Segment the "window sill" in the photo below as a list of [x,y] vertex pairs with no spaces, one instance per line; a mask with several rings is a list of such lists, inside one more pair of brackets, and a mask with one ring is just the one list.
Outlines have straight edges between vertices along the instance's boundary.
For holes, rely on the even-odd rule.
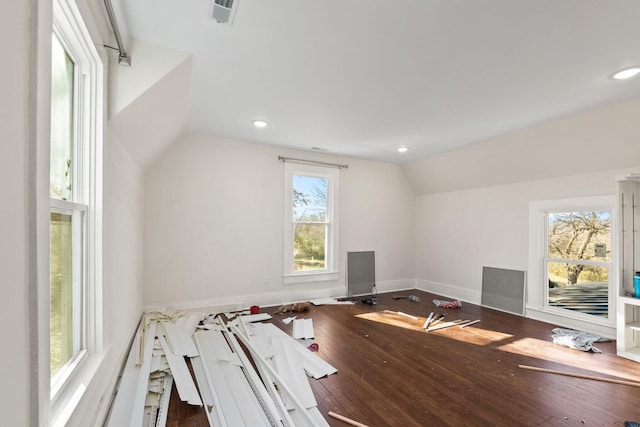
[[101,366],[106,357],[109,352],[109,347],[101,352],[88,355],[82,360],[66,382],[55,395],[50,404],[50,414],[51,426],[64,426],[72,416],[83,396],[88,390],[98,374]]
[[310,273],[283,275],[283,283],[286,285],[290,284],[305,283],[321,282],[330,281],[335,281],[339,279],[339,272],[334,272]]
[[573,313],[565,313],[569,310],[556,309],[548,307],[538,307],[526,306],[526,317],[564,327],[595,333],[610,338],[615,337],[616,330],[614,321],[615,319],[615,312],[611,312],[609,318],[605,319],[599,319],[594,316],[587,316],[589,315],[580,316]]

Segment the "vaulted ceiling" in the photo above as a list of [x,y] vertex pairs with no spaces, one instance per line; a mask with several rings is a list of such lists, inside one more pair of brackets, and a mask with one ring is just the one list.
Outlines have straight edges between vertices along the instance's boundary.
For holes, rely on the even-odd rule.
[[[547,0],[525,1],[501,0],[235,0],[236,15],[233,25],[219,24],[210,18],[213,0],[114,0],[122,31],[135,39],[193,53],[188,129],[193,132],[226,136],[245,140],[396,163],[404,163],[479,142],[520,129],[640,97],[640,77],[620,82],[611,78],[613,72],[640,63],[640,0]],[[267,128],[258,129],[251,124],[257,118],[268,122]],[[404,154],[396,152],[400,145],[410,149]]]

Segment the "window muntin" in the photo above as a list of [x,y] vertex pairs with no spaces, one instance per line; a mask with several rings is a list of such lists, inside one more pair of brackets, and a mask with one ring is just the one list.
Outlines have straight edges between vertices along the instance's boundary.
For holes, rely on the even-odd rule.
[[291,163],[285,163],[285,204],[284,283],[311,281],[332,280],[337,279],[337,194],[339,170],[334,168]]

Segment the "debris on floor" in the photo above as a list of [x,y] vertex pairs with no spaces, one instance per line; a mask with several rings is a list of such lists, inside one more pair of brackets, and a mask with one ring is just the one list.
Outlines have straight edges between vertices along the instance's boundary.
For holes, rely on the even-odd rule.
[[392,298],[393,300],[404,299],[408,299],[409,301],[420,302],[420,297],[413,295],[407,295],[409,296],[401,295],[393,295]]
[[297,316],[292,316],[282,319],[282,321],[285,325],[289,325],[291,322],[297,318]]
[[311,303],[309,302],[300,302],[297,303],[282,305],[274,312],[274,315],[278,315],[282,313],[301,313],[306,312],[310,309]]
[[317,306],[322,305],[351,305],[355,304],[355,302],[345,298],[336,298],[326,297],[328,298],[323,298],[315,299],[310,301],[313,305]]
[[462,302],[460,300],[450,301],[434,299],[433,302],[436,306],[444,308],[451,308],[451,309],[460,307],[462,306]]
[[[194,406],[203,406],[210,426],[313,426],[324,427],[329,425],[319,411],[307,376],[318,379],[338,371],[317,355],[318,345],[308,346],[296,340],[272,324],[259,323],[256,318],[267,313],[238,316],[226,324],[221,316],[208,316],[203,313],[177,312],[173,313],[145,313],[143,317],[118,384],[118,388],[106,426],[111,427],[165,427],[172,386],[175,384],[180,399]],[[300,325],[307,326],[311,319],[307,319]],[[188,371],[187,358],[194,372]]]
[[312,319],[295,319],[293,322],[293,328],[292,335],[294,339],[313,339],[314,337],[313,323]]
[[552,331],[553,342],[571,348],[587,352],[590,351],[596,353],[601,353],[601,350],[593,345],[594,342],[602,342],[609,341],[609,339],[590,333],[571,329],[555,328]]

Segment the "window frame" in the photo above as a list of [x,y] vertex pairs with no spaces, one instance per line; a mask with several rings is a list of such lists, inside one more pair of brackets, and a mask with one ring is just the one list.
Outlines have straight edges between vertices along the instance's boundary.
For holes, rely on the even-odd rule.
[[[64,424],[90,381],[103,357],[102,276],[102,201],[103,159],[104,77],[103,63],[74,0],[54,0],[52,11],[52,37],[54,32],[63,47],[74,63],[74,107],[72,177],[73,202],[50,197],[49,212],[72,212],[83,217],[82,224],[74,224],[82,233],[82,247],[81,298],[75,320],[82,323],[80,340],[82,344],[75,355],[49,380],[50,420],[56,424]],[[40,353],[50,367],[50,355],[48,349]],[[47,302],[42,301],[49,319],[51,315],[47,292]],[[47,326],[46,336],[50,337],[50,331]]]
[[[607,195],[561,199],[534,201],[530,202],[529,211],[529,255],[527,305],[527,313],[530,317],[534,317],[559,324],[566,324],[570,327],[588,329],[586,326],[608,332],[612,332],[611,328],[615,328],[617,284],[618,277],[616,269],[618,253],[616,199],[614,195]],[[598,263],[598,265],[606,264],[609,270],[608,289],[608,317],[604,318],[548,305],[548,279],[547,264],[557,259],[548,257],[548,226],[549,214],[567,212],[593,211],[609,211],[611,215],[611,260],[607,263]],[[585,260],[584,264],[593,264],[593,262]]]
[[[338,254],[338,216],[339,168],[312,165],[288,161],[284,163],[284,233],[283,272],[283,284],[304,283],[338,280],[339,276],[338,265],[339,261]],[[326,260],[325,269],[317,270],[294,271],[294,230],[295,224],[293,218],[293,184],[294,176],[307,176],[327,179],[327,235],[325,247]]]

